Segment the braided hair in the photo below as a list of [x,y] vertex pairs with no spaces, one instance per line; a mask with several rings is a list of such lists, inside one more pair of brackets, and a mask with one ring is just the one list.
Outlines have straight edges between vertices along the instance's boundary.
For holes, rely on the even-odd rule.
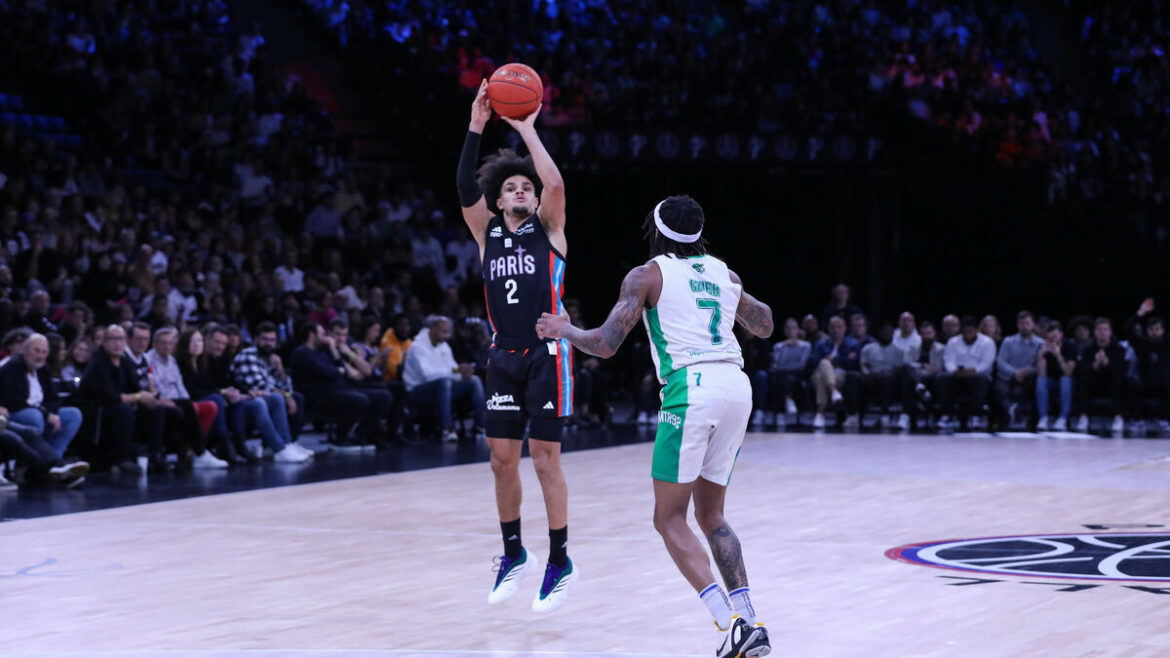
[[[659,217],[667,227],[679,233],[691,235],[700,232],[703,228],[705,220],[701,206],[692,197],[685,195],[668,196],[658,208]],[[656,228],[653,209],[646,217],[643,224],[644,236],[649,244],[651,258],[664,254],[672,254],[678,257],[686,257],[704,255],[708,253],[706,240],[701,236],[693,243],[682,243],[665,236]]]

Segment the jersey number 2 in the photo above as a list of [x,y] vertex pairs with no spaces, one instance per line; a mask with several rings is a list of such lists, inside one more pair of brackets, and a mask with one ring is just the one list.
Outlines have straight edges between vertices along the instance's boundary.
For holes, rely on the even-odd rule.
[[719,327],[721,320],[721,310],[719,300],[711,298],[700,298],[695,301],[699,309],[710,311],[712,315],[709,325],[713,345],[721,345],[722,339],[719,333]]
[[514,297],[518,289],[518,285],[515,279],[507,279],[505,282],[505,288],[507,288],[507,294],[506,299],[508,304],[518,304],[519,300]]

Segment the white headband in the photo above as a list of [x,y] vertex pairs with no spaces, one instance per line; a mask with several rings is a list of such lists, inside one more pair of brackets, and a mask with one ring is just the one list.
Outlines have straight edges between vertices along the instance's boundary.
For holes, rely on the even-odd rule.
[[701,230],[693,234],[683,234],[675,231],[667,227],[660,217],[659,210],[662,205],[665,201],[665,199],[656,205],[653,212],[655,224],[660,233],[673,240],[680,243],[692,243],[697,241],[701,236]]

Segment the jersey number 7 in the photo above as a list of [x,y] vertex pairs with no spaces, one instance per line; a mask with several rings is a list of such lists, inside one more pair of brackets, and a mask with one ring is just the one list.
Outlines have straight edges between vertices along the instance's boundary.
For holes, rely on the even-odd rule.
[[719,333],[719,327],[721,320],[721,307],[718,299],[708,298],[700,298],[695,300],[698,308],[702,310],[707,310],[711,312],[711,317],[709,325],[709,330],[712,337],[712,345],[721,345],[722,339]]

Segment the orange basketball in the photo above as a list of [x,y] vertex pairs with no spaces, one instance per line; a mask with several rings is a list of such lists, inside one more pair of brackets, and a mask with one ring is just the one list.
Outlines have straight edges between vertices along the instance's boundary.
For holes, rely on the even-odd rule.
[[543,85],[537,72],[527,65],[516,63],[509,63],[497,69],[488,80],[487,93],[492,109],[502,116],[519,119],[527,116],[536,110],[543,100]]

